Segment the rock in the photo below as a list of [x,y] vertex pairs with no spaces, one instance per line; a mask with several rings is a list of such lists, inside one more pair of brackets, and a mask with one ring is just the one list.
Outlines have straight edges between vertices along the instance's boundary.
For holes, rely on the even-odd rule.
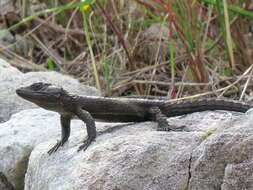
[[[253,141],[252,134],[253,130],[251,125],[252,121],[252,116],[246,116],[242,115],[234,116],[230,113],[226,112],[205,112],[192,114],[184,117],[174,118],[169,121],[172,123],[181,118],[181,124],[188,123],[188,132],[159,132],[155,131],[155,124],[147,122],[133,125],[122,128],[100,136],[97,139],[85,152],[80,152],[76,153],[77,147],[83,139],[78,135],[74,135],[70,140],[66,146],[61,148],[58,152],[49,157],[45,154],[51,143],[43,143],[37,146],[31,155],[25,181],[25,190],[62,190],[73,189],[100,190],[119,189],[123,190],[134,189],[162,190],[175,189],[179,190],[190,189],[225,189],[251,189],[253,184],[252,175]],[[213,122],[217,124],[211,126],[218,129],[209,136],[205,136],[206,130]],[[198,128],[191,128],[190,123]]]
[[11,66],[6,62],[0,58],[0,106],[0,122],[8,120],[11,115],[18,112],[18,111],[30,108],[36,108],[37,106],[17,96],[15,92],[16,89],[21,86],[26,86],[39,81],[47,82],[62,86],[68,91],[75,94],[84,95],[100,95],[100,93],[93,87],[86,86],[79,83],[77,80],[65,75],[55,72],[30,72],[24,74],[15,68]]
[[[97,123],[97,130],[101,133],[86,151],[77,152],[78,148],[82,143],[87,134],[83,123],[78,120],[72,121],[72,133],[68,142],[56,152],[49,156],[47,152],[61,136],[59,114],[41,109],[32,109],[22,111],[12,116],[10,120],[0,125],[0,173],[18,190],[25,188],[25,190],[61,190],[74,189],[79,190],[122,189],[141,189],[160,190],[175,189],[180,190],[191,189],[196,190],[200,189],[211,190],[220,189],[225,190],[232,189],[253,189],[252,175],[253,143],[253,134],[252,121],[253,109],[248,111],[247,114],[221,111],[196,113],[167,119],[169,123],[176,127],[185,126],[184,131],[180,132],[169,131],[169,132],[156,131],[156,124],[151,122],[123,125],[106,123]],[[0,177],[0,188],[5,185]],[[33,77],[26,76],[33,81]]]
[[0,11],[1,15],[3,15],[9,12],[12,12],[16,10],[15,6],[15,2],[14,2],[11,0],[1,0],[0,3]]
[[[222,160],[224,166],[226,163],[226,153],[213,158],[214,166],[207,161],[198,167],[196,174],[194,169],[202,157],[210,159],[209,155],[216,151],[223,150],[222,145],[215,148],[216,143],[213,144],[214,148],[200,155],[198,149],[205,150],[206,142],[216,136],[223,136],[224,130],[234,129],[233,124],[240,131],[238,123],[241,123],[246,117],[242,115],[234,116],[228,112],[218,113],[210,112],[192,114],[185,117],[171,118],[170,123],[178,123],[177,119],[182,121],[180,124],[188,124],[187,129],[190,132],[160,132],[154,131],[154,125],[147,122],[125,127],[110,133],[99,136],[96,141],[83,153],[82,152],[76,153],[77,145],[83,140],[78,136],[73,136],[68,145],[68,147],[64,147],[56,153],[49,157],[45,154],[49,147],[49,143],[43,143],[36,147],[31,156],[26,176],[25,185],[25,190],[42,190],[46,189],[50,190],[81,189],[90,189],[94,190],[98,189],[152,189],[150,190],[174,189],[181,190],[186,189],[219,189],[224,186],[221,182],[217,187],[214,182],[224,180],[223,176],[219,176],[219,169],[216,174],[212,169],[221,167],[221,163],[214,160]],[[218,129],[208,137],[204,135],[207,132],[199,132],[209,129],[210,126]],[[243,126],[246,134],[252,130],[249,124],[252,120]],[[203,173],[199,174],[199,170],[204,172],[209,170],[209,178],[202,180],[207,174]],[[241,155],[245,162],[247,158],[251,158],[249,154],[245,157]],[[229,146],[233,146],[240,147],[236,143],[239,139]],[[230,136],[228,134],[225,140],[227,143]],[[239,189],[243,186],[237,186],[233,189]],[[241,117],[242,118],[239,122],[233,123]],[[231,182],[229,188],[232,188],[234,183]],[[229,168],[229,176],[233,176]],[[202,185],[197,188],[200,180]],[[227,122],[222,125],[222,120]],[[245,163],[251,168],[250,163]],[[235,155],[240,154],[237,150]],[[243,155],[247,152],[243,150]],[[241,171],[237,167],[236,171]],[[227,133],[233,136],[233,133]],[[251,155],[253,151],[249,151]],[[191,128],[191,125],[196,127]],[[250,174],[250,172],[243,172]],[[215,123],[215,125],[209,125]]]
[[0,189],[3,190],[15,190],[13,186],[8,180],[6,176],[1,172],[0,173]]
[[175,133],[157,132],[150,128],[150,123],[144,123],[133,126],[127,126],[127,129],[113,132],[97,138],[96,142],[85,152],[80,152],[76,153],[77,148],[76,145],[81,143],[81,139],[76,138],[69,143],[68,150],[66,148],[49,157],[44,152],[49,148],[49,144],[44,143],[40,145],[32,152],[26,177],[25,186],[25,190],[57,190],[78,189],[103,190],[119,189],[123,190],[134,189],[152,189],[167,190],[169,186],[173,189],[186,189],[189,176],[188,171],[192,149],[197,146],[198,138],[197,134],[193,135],[189,133]]
[[[157,62],[161,63],[166,62],[167,62],[170,55],[168,50],[170,38],[169,39],[170,28],[168,27],[163,23],[164,24],[158,23],[160,24],[154,23],[156,24],[152,24],[145,30],[143,32],[140,36],[141,45],[136,48],[135,54],[138,59],[139,60],[144,62],[147,64],[153,64]],[[179,56],[183,54],[185,54],[185,45],[179,40],[173,40],[173,47],[175,56]]]
[[196,190],[212,190],[216,189],[227,190],[246,190],[253,189],[253,130],[252,126],[253,120],[253,114],[251,109],[248,115],[237,117],[223,124],[220,129],[211,135],[196,148],[193,152],[191,162],[192,162],[190,171],[191,177],[189,185],[189,189]]
[[[0,124],[0,170],[15,187],[18,190],[23,188],[25,173],[25,190],[31,190],[84,189],[152,189],[187,189],[195,184],[194,179],[199,176],[193,172],[194,165],[197,161],[195,150],[213,136],[223,130],[219,129],[209,136],[205,136],[206,130],[220,127],[223,121],[232,121],[235,116],[229,112],[206,112],[191,114],[184,116],[169,119],[169,123],[179,125],[187,125],[185,132],[160,132],[156,131],[156,124],[149,122],[141,123],[119,127],[118,123],[113,131],[113,124],[96,123],[98,131],[108,130],[110,132],[99,135],[96,140],[85,152],[77,152],[78,147],[86,136],[86,130],[83,123],[79,120],[72,121],[72,133],[68,142],[55,153],[50,156],[46,153],[56,142],[60,137],[60,123],[58,114],[40,109],[30,109],[18,113],[12,116],[10,120],[4,123]],[[241,113],[240,117],[244,117]]]
[[[18,189],[23,189],[24,179],[27,167],[29,157],[31,152],[35,146],[41,143],[53,139],[50,141],[51,147],[60,137],[60,125],[59,116],[57,113],[48,111],[41,109],[31,109],[29,110],[25,110],[13,115],[10,120],[4,123],[0,124],[0,155],[1,159],[0,166],[0,171],[4,173],[9,181]],[[79,132],[80,134],[84,134],[85,128],[83,122],[76,120],[71,123],[76,127],[72,128],[74,134]],[[80,133],[80,129],[82,132]]]
[[0,29],[0,43],[2,46],[3,47],[7,48],[9,50],[13,49],[13,46],[11,46],[12,42],[13,44],[15,40],[14,38],[8,30],[1,30],[1,27]]

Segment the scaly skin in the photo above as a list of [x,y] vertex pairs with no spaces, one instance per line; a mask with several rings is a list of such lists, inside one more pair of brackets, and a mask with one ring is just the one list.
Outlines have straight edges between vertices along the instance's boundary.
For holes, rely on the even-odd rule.
[[35,83],[29,86],[20,88],[16,90],[16,93],[23,98],[36,104],[45,109],[57,112],[61,115],[61,120],[62,136],[60,141],[47,152],[50,154],[54,152],[68,140],[70,133],[70,120],[75,116],[82,120],[86,124],[88,136],[88,139],[84,141],[78,150],[85,150],[96,137],[95,119],[112,122],[130,122],[153,121],[157,121],[159,130],[171,130],[166,121],[166,117],[182,115],[195,112],[210,110],[224,110],[241,112],[245,112],[253,106],[245,103],[235,101],[215,99],[199,99],[183,100],[175,102],[165,100],[145,99],[121,98],[109,98],[89,96],[83,96],[71,95],[63,89],[52,85],[48,83]]

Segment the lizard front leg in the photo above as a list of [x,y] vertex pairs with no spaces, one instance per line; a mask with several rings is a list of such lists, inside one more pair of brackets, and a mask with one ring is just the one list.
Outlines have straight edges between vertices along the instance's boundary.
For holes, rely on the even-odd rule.
[[86,111],[81,109],[79,106],[76,110],[75,114],[84,122],[86,123],[86,125],[88,137],[79,148],[78,151],[82,150],[86,150],[93,140],[95,140],[96,136],[96,130],[95,121],[89,112]]
[[70,126],[71,116],[66,115],[62,115],[60,116],[61,124],[61,140],[56,143],[48,152],[49,155],[53,154],[52,153],[57,151],[59,147],[64,145],[64,144],[68,139],[70,135]]
[[157,130],[160,131],[171,131],[169,130],[176,131],[181,131],[184,127],[184,126],[176,128],[170,126],[167,121],[167,117],[163,114],[162,113],[159,107],[151,107],[149,111],[151,115],[153,121],[156,121],[158,123],[158,127]]

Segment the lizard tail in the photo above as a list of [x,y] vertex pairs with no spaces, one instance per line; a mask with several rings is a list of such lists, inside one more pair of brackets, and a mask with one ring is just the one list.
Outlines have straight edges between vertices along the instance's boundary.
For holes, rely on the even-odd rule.
[[163,111],[161,112],[168,117],[170,116],[174,116],[186,114],[196,112],[198,112],[210,110],[223,110],[241,112],[245,112],[249,109],[253,107],[252,105],[237,101],[232,100],[214,99],[193,99],[189,100],[182,100],[175,102],[167,102],[159,108]]

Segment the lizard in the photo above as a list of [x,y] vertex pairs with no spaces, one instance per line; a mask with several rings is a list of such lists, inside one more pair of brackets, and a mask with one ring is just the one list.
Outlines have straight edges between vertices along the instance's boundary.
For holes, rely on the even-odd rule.
[[253,107],[252,105],[237,101],[232,100],[216,99],[210,98],[173,101],[157,99],[112,98],[95,96],[80,96],[68,93],[67,91],[60,87],[58,87],[49,83],[38,82],[27,86],[18,88],[16,91],[17,95],[45,109],[57,112],[60,114],[61,129],[61,140],[56,143],[48,152],[49,155],[57,151],[59,147],[63,146],[70,136],[70,121],[75,117],[81,119],[86,125],[87,133],[88,137],[84,140],[82,144],[78,149],[78,151],[87,149],[90,144],[95,140],[97,134],[96,130],[95,119],[110,122],[133,122],[154,121],[158,123],[157,129],[160,131],[166,131],[173,130],[167,123],[167,117],[178,116],[190,113],[211,110],[226,110],[231,111],[244,112]]

